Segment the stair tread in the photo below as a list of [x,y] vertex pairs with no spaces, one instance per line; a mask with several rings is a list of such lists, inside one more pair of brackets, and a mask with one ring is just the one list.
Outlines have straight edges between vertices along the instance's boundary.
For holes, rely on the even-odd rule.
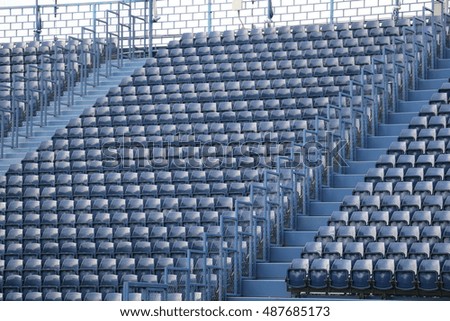
[[[144,65],[146,59],[137,59],[131,62],[126,62],[121,70],[113,73],[118,73],[108,78],[102,78],[98,86],[88,88],[88,94],[82,97],[78,96],[74,96],[74,102],[73,106],[69,107],[65,105],[61,105],[61,115],[55,116],[48,115],[48,125],[42,127],[35,125],[33,129],[34,136],[27,138],[23,137],[19,137],[19,147],[16,149],[5,147],[4,151],[5,155],[5,161],[10,159],[11,155],[20,162],[27,152],[35,150],[43,140],[47,140],[54,135],[56,129],[64,127],[68,123],[70,119],[78,117],[82,113],[85,108],[92,107],[99,96],[105,96],[110,88],[119,84],[125,76],[129,76],[135,69]],[[4,173],[9,167],[8,163],[6,166],[0,166],[0,173]],[[47,107],[47,111],[52,112],[54,107],[54,102],[51,102],[49,107]],[[36,122],[39,120],[41,115],[41,111],[40,110],[34,118]],[[21,126],[19,130],[21,134],[25,133],[25,127]],[[80,84],[78,83],[75,88],[76,93],[80,91]],[[67,99],[67,92],[62,98],[63,104]],[[88,81],[92,81],[92,74],[88,77]],[[4,139],[10,139],[10,136]]]

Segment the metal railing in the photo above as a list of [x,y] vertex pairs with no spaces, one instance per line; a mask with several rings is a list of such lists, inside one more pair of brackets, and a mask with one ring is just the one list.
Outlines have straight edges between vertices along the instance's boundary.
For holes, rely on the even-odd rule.
[[[235,216],[221,216],[220,221],[221,235],[203,235],[203,249],[196,251],[188,249],[187,258],[197,256],[206,262],[203,268],[204,279],[201,283],[190,282],[191,264],[183,268],[166,267],[162,276],[167,282],[161,286],[147,283],[130,283],[124,285],[124,299],[132,288],[142,288],[163,293],[164,298],[172,290],[167,277],[172,273],[185,275],[184,293],[185,300],[194,299],[193,293],[200,291],[203,298],[225,300],[230,296],[241,295],[242,277],[254,278],[256,274],[256,263],[270,260],[270,246],[283,244],[285,230],[296,228],[297,214],[307,215],[310,200],[320,200],[322,187],[332,185],[333,173],[342,171],[342,160],[355,158],[356,148],[365,146],[367,139],[366,128],[375,133],[378,121],[386,118],[389,111],[395,111],[397,102],[400,96],[405,99],[409,89],[415,88],[417,78],[426,76],[428,68],[435,66],[437,59],[442,56],[446,47],[446,15],[435,17],[432,9],[423,9],[421,18],[415,18],[402,37],[397,37],[392,49],[385,48],[382,61],[373,60],[371,66],[362,70],[360,81],[351,81],[348,92],[339,94],[339,105],[328,105],[326,115],[315,116],[315,130],[304,130],[302,142],[291,143],[291,156],[277,156],[275,169],[265,169],[263,184],[252,184],[249,197],[235,201]],[[65,71],[58,71],[56,60],[49,59],[56,67],[51,79],[40,79],[38,87],[26,86],[22,96],[15,92],[16,83],[21,79],[23,84],[33,80],[28,76],[13,79],[11,109],[2,109],[2,133],[1,140],[3,153],[4,130],[7,126],[3,119],[10,117],[12,125],[11,148],[17,147],[20,121],[25,118],[27,128],[26,135],[32,134],[34,125],[33,116],[37,109],[46,110],[45,100],[47,84],[51,83],[59,90],[52,93],[58,96],[53,114],[59,114],[62,101],[61,88],[65,88],[68,106],[72,106],[75,93],[81,96],[86,94],[88,85],[97,86],[99,76],[110,76],[112,67],[121,68],[124,58],[132,58],[139,54],[151,55],[151,50],[139,52],[140,43],[147,43],[145,31],[141,40],[137,34],[146,27],[139,15],[133,12],[130,4],[119,5],[117,9],[112,8],[105,11],[106,17],[95,17],[92,28],[80,26],[80,34],[74,33],[68,39],[79,43],[78,55],[70,55],[70,49],[55,44],[55,51],[60,50],[67,54]],[[376,68],[381,68],[385,81],[378,85],[375,80]],[[341,126],[338,131],[332,127],[332,113],[337,113]],[[408,60],[401,62],[394,58],[399,52],[408,56]],[[100,70],[100,62],[103,58],[106,62],[106,70],[103,75]],[[209,247],[217,239],[220,247],[212,251]],[[364,85],[372,85],[372,90],[368,95],[364,91]],[[213,256],[217,262],[207,266],[206,260]],[[212,279],[212,275],[217,275],[217,286]],[[74,90],[77,79],[79,83],[79,91]],[[89,73],[93,74],[92,83],[88,79]],[[413,36],[412,42],[408,40],[408,34]],[[66,82],[61,86],[62,74]],[[181,29],[177,33],[168,37],[177,37]],[[350,110],[347,118],[343,112]],[[164,9],[160,20],[164,21]],[[151,22],[148,29],[153,33]],[[148,43],[153,44],[150,36]],[[83,46],[89,40],[89,46]],[[407,46],[412,43],[412,50]],[[335,18],[339,21],[335,10]]]
[[[61,106],[71,107],[74,103],[74,96],[85,96],[89,87],[95,87],[99,85],[101,76],[106,78],[111,76],[113,68],[122,68],[125,59],[133,59],[137,57],[147,57],[152,52],[144,47],[140,48],[140,40],[145,46],[148,42],[148,35],[144,34],[137,37],[138,25],[146,30],[147,23],[144,18],[134,16],[131,4],[119,2],[116,10],[107,10],[105,19],[94,19],[92,27],[84,26],[80,27],[80,36],[69,36],[67,42],[55,40],[38,43],[54,48],[49,52],[39,54],[36,47],[36,63],[31,63],[24,65],[26,70],[21,74],[11,74],[11,83],[0,84],[0,89],[9,91],[9,98],[2,97],[9,102],[8,107],[2,107],[1,111],[2,115],[1,124],[2,131],[0,139],[0,158],[4,158],[4,148],[9,147],[14,149],[19,147],[19,137],[23,136],[27,138],[33,136],[35,126],[47,126],[48,116],[59,116],[61,112]],[[36,124],[34,115],[40,111],[40,120]],[[98,25],[103,25],[106,32],[106,38]],[[6,143],[8,132],[11,138],[11,144]],[[112,24],[116,29],[110,32]],[[52,103],[54,108],[48,108]],[[24,126],[24,132],[20,129]]]
[[[148,46],[145,41],[148,30],[153,30],[154,40],[154,45],[163,45],[170,39],[177,39],[181,34],[186,33],[221,31],[242,28],[241,20],[245,28],[258,27],[265,27],[267,19],[267,1],[244,1],[243,9],[239,13],[232,10],[232,1],[226,0],[185,0],[181,1],[157,0],[157,13],[160,18],[156,23],[151,19],[147,19],[149,10],[149,0],[126,0],[127,6],[122,5],[119,11],[121,16],[133,19],[143,18],[148,23],[136,23],[131,38],[140,49]],[[368,0],[355,1],[347,0],[331,0],[303,1],[281,0],[273,3],[274,15],[271,21],[276,26],[304,24],[319,24],[354,21],[369,20],[392,19],[392,13],[397,6],[395,0],[380,3]],[[40,5],[40,12],[42,23],[40,39],[46,41],[52,41],[55,36],[65,40],[68,36],[81,37],[82,26],[93,26],[96,19],[105,20],[108,10],[118,11],[118,1],[102,2],[93,2],[88,3],[72,4],[58,4],[56,15],[54,5]],[[35,22],[35,6],[26,6],[24,7],[0,7],[0,42],[6,42],[29,41],[34,40]],[[433,9],[433,0],[404,1],[399,10],[399,18],[406,17],[420,16],[424,5]],[[97,32],[100,38],[105,38],[108,32],[99,25]],[[121,22],[132,25],[131,20]],[[127,14],[131,7],[131,15]]]
[[[423,8],[421,17],[411,18],[411,27],[405,27],[402,36],[394,37],[392,44],[384,47],[382,57],[372,58],[371,65],[362,68],[360,79],[351,81],[347,92],[339,93],[339,105],[328,105],[327,114],[322,116],[316,116],[315,130],[303,130],[303,142],[292,144],[290,157],[278,156],[276,170],[265,169],[263,186],[255,185],[263,191],[266,199],[261,229],[269,231],[262,243],[273,245],[279,245],[285,229],[296,229],[296,215],[307,215],[310,201],[320,201],[322,187],[332,186],[333,173],[342,173],[343,164],[338,160],[355,160],[356,148],[366,146],[368,135],[375,135],[377,126],[380,122],[385,124],[389,112],[396,112],[399,100],[407,100],[409,91],[417,88],[418,78],[427,78],[427,71],[437,65],[437,59],[445,57],[447,30],[447,13],[435,17],[433,9]],[[267,182],[265,178],[269,175],[273,177],[278,188],[278,197],[269,200]],[[309,166],[307,159],[310,155],[308,145],[325,147],[315,152],[315,158],[318,162],[317,166]],[[340,126],[338,130],[325,126],[321,127],[319,123],[330,124],[332,111],[337,112]],[[295,154],[297,146],[302,166],[294,166],[296,159]],[[291,191],[287,208],[283,193],[286,189]],[[257,247],[250,247],[250,257],[257,257],[258,253]],[[287,170],[291,177],[287,182],[282,180],[283,170]],[[279,212],[273,217],[268,214],[267,208],[276,208]],[[251,195],[249,202],[244,204],[251,208],[256,200]],[[240,203],[236,201],[236,217],[239,217]],[[349,118],[342,118],[344,109],[349,110]],[[384,79],[379,83],[376,78],[377,73]],[[365,92],[365,85],[372,87],[369,93]],[[260,260],[265,261],[270,260],[269,256],[263,256]],[[347,140],[345,148],[341,148],[342,140]],[[326,138],[321,137],[321,131],[326,133]],[[259,236],[255,233],[251,236],[255,239]],[[253,260],[253,265],[259,260]],[[250,270],[255,272],[255,266]],[[256,217],[253,222],[256,226]],[[299,185],[297,179],[301,179]]]

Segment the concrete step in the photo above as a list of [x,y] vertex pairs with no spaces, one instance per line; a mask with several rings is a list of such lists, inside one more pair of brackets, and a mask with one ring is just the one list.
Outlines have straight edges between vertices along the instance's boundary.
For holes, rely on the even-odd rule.
[[397,112],[419,112],[422,106],[428,104],[428,100],[414,101],[406,101],[400,100],[398,105]]
[[356,159],[359,161],[377,161],[380,155],[385,154],[386,154],[387,150],[387,148],[358,148],[356,151]]
[[436,90],[441,87],[442,84],[448,82],[449,80],[449,78],[441,78],[437,79],[419,79],[419,83],[418,85],[419,89],[424,90],[430,89],[434,89]]
[[300,247],[304,246],[307,242],[313,241],[315,236],[317,232],[315,231],[285,231],[284,236],[284,245],[288,247]]
[[284,280],[286,276],[287,271],[290,265],[290,263],[275,263],[272,262],[268,263],[258,263],[256,267],[256,275],[258,279],[279,279]]
[[296,216],[297,222],[297,230],[302,231],[317,231],[317,230],[320,226],[327,225],[328,220],[330,216],[318,216],[302,215],[298,215]]
[[367,148],[388,148],[392,142],[397,141],[398,137],[399,136],[369,136],[367,139]]
[[376,163],[376,161],[346,161],[346,162],[348,166],[344,168],[344,173],[347,174],[365,174],[369,168],[371,168],[375,167]]
[[263,297],[270,298],[274,297],[287,298],[291,297],[291,293],[286,291],[286,285],[285,280],[257,280],[247,279],[242,281],[242,296],[247,297]]
[[[5,147],[4,152],[5,158],[9,158],[13,157],[20,160],[25,156],[26,152],[36,150],[42,141],[49,140],[58,128],[63,128],[73,118],[78,117],[85,108],[92,107],[96,100],[100,97],[105,96],[110,88],[118,85],[124,76],[128,76],[132,74],[133,70],[144,65],[146,59],[139,59],[125,64],[123,69],[114,73],[109,79],[100,78],[100,84],[94,88],[88,87],[91,93],[82,97],[76,96],[75,97],[73,106],[69,107],[65,105],[61,105],[61,115],[54,117],[47,114],[47,126],[40,127],[38,125],[40,121],[42,111],[37,112],[34,119],[33,137],[19,137],[19,149],[13,149]],[[52,113],[54,109],[54,102],[51,102],[47,109],[48,112]],[[24,136],[26,132],[25,126],[19,129],[20,136]],[[0,168],[0,174],[4,173],[8,166],[10,165],[6,164]],[[75,89],[77,93],[80,89],[80,84],[78,83]],[[65,103],[68,97],[62,97],[62,102]],[[88,82],[92,82],[92,75],[88,78]],[[4,141],[8,141],[9,137],[6,137]]]
[[437,61],[437,67],[439,68],[446,69],[450,69],[450,59],[446,59],[438,58]]
[[403,124],[380,124],[378,127],[377,135],[382,136],[398,136],[403,129],[407,128],[409,123],[405,123]]
[[341,204],[340,200],[339,202],[331,202],[311,201],[309,205],[309,211],[308,215],[315,216],[327,216],[332,215],[330,214],[334,211],[338,211]]
[[408,100],[412,101],[429,100],[434,93],[436,93],[436,90],[434,89],[429,89],[425,90],[409,90],[408,95]]
[[322,201],[327,202],[340,202],[347,195],[351,194],[353,190],[353,188],[345,188],[329,187],[325,187],[323,188],[322,189]]
[[[363,182],[364,180],[364,175],[362,174],[335,174],[333,179],[333,183],[334,187],[345,188],[354,188],[358,182]],[[323,215],[326,213],[322,214]]]
[[284,246],[282,247],[271,247],[270,250],[270,261],[273,262],[290,262],[295,258],[299,258],[301,255],[303,247],[299,246]]
[[6,173],[10,167],[12,165],[21,163],[22,159],[23,158],[4,158],[6,159],[2,159],[0,163],[0,170],[2,173]]
[[389,113],[388,118],[388,123],[393,124],[401,124],[410,123],[411,119],[419,114],[417,113],[419,112],[401,112],[399,113]]
[[431,79],[437,79],[448,78],[450,74],[450,67],[445,67],[447,68],[437,69],[429,69],[427,75],[428,77],[426,78]]

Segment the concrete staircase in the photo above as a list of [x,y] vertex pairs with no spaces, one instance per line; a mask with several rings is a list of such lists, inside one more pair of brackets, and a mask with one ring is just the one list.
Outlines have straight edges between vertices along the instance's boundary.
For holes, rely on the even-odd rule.
[[[4,157],[0,163],[0,175],[4,175],[11,165],[20,163],[26,154],[28,152],[36,150],[43,141],[51,139],[57,129],[65,127],[70,119],[78,117],[85,108],[92,107],[97,98],[105,96],[110,88],[118,86],[121,80],[126,76],[130,76],[135,69],[143,66],[146,59],[137,59],[130,61],[124,61],[124,66],[120,69],[116,69],[109,78],[101,78],[98,86],[94,87],[89,87],[86,95],[82,97],[75,96],[73,105],[69,108],[66,106],[61,106],[61,115],[56,117],[48,116],[48,125],[44,127],[35,125],[33,129],[33,137],[24,137],[26,132],[25,127],[21,127],[19,131],[19,147],[12,149],[9,147],[5,147],[4,152]],[[40,110],[34,118],[36,124],[41,116]],[[75,92],[81,91],[79,82],[75,88]],[[5,143],[10,144],[11,137],[5,137]],[[53,110],[55,104],[52,102],[47,110]],[[62,98],[63,103],[66,99],[66,92]],[[92,75],[88,78],[88,82],[92,82]]]
[[304,244],[309,241],[313,241],[317,230],[321,226],[326,225],[331,213],[339,208],[343,197],[352,194],[353,189],[357,183],[363,181],[368,169],[374,167],[380,155],[385,154],[391,142],[396,141],[402,129],[407,128],[412,118],[417,115],[423,105],[427,104],[432,95],[437,92],[443,83],[449,82],[450,72],[450,59],[440,59],[436,69],[428,70],[428,79],[419,79],[419,90],[409,90],[408,101],[399,101],[398,110],[389,114],[387,123],[379,124],[376,136],[369,137],[367,147],[357,149],[356,160],[347,162],[349,166],[345,168],[343,174],[335,174],[332,186],[323,188],[320,201],[314,201],[309,204],[309,212],[304,215],[297,215],[297,224],[298,230],[292,231],[285,231],[284,245],[280,247],[272,247],[270,252],[271,256],[270,262],[257,264],[257,273],[256,278],[243,280],[242,287],[242,297],[230,298],[230,300],[240,300],[283,299],[290,298],[291,294],[286,291],[285,277],[287,269],[292,259],[300,257]]

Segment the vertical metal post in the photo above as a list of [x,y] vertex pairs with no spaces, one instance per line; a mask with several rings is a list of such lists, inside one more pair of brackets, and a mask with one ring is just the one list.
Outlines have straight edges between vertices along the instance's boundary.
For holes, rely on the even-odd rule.
[[211,33],[212,29],[212,0],[208,0],[208,33]]
[[330,22],[331,24],[334,23],[334,0],[330,0]]
[[149,0],[149,40],[149,57],[153,57],[153,0]]
[[144,1],[144,10],[143,8],[144,15],[143,32],[144,36],[143,43],[144,53],[143,51],[144,58],[146,57],[147,43],[147,23],[146,25],[147,17],[147,1]]
[[96,34],[97,26],[96,18],[97,14],[97,3],[94,3],[93,6],[93,20],[92,24],[93,26],[94,34]]
[[35,41],[40,41],[40,35],[42,26],[40,14],[40,9],[38,1],[40,0],[36,0],[35,5],[35,28],[34,33],[35,37]]

